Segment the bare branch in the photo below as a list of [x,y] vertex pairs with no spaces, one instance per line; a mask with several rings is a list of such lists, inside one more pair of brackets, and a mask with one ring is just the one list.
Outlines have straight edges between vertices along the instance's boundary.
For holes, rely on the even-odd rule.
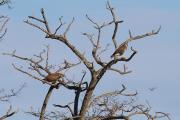
[[90,102],[90,106],[98,101],[100,101],[101,98],[108,97],[108,98],[111,97],[120,95],[125,96],[136,96],[137,94],[137,92],[133,93],[123,93],[126,89],[127,88],[123,85],[122,84],[122,89],[117,91],[110,92],[104,93],[101,95],[97,96],[93,98],[91,104]]
[[[7,28],[5,28],[6,25],[9,20],[9,18],[4,16],[1,16],[0,19],[4,19],[0,22],[3,22],[0,28],[0,33],[3,33],[0,35],[0,39],[2,39],[6,33],[7,32]],[[4,31],[3,32],[3,30],[4,30]]]
[[9,20],[9,18],[4,16],[1,16],[0,20],[1,19],[5,19],[5,20],[2,25],[0,29],[0,33],[2,31]]
[[85,33],[83,34],[86,35],[91,42],[93,46],[92,55],[96,62],[98,64],[102,66],[104,66],[104,64],[101,60],[99,56],[98,54],[97,56],[97,52],[100,47],[100,44],[101,32],[103,28],[111,24],[111,22],[109,23],[104,23],[101,25],[100,25],[89,17],[90,16],[86,15],[86,18],[93,24],[95,29],[96,29],[98,33],[96,34],[98,34],[97,37],[96,43],[93,41],[95,41],[92,36],[93,35],[90,36],[89,34]]
[[169,114],[162,112],[156,112],[155,117],[154,115],[155,120],[157,118],[168,118],[166,119],[171,120],[169,116]]
[[[1,90],[0,93],[2,95],[0,96],[0,101],[7,102],[10,100],[11,97],[14,97],[17,96],[18,94],[20,94],[21,91],[22,91],[23,88],[25,87],[25,84],[23,84],[22,86],[20,86],[20,88],[17,90],[12,89],[10,90],[10,93],[3,94],[4,93],[4,90]],[[3,94],[3,95],[2,94]]]
[[107,69],[118,73],[121,75],[128,74],[132,72],[133,71],[126,71],[124,68],[124,71],[118,70],[120,69],[112,68]]
[[48,32],[49,33],[51,33],[48,23],[48,22],[45,15],[43,7],[41,10],[41,14],[43,18],[46,29]]
[[28,16],[29,19],[33,19],[40,22],[45,23],[45,21],[40,19],[33,16]]
[[50,87],[47,93],[42,106],[39,120],[44,120],[44,116],[46,108],[47,105],[50,97],[54,88],[55,87],[51,86]]
[[59,72],[64,70],[68,71],[67,70],[80,64],[81,64],[81,61],[80,61],[76,63],[71,63],[66,60],[64,60],[63,66],[59,66],[59,69],[55,72]]
[[76,54],[78,58],[82,61],[87,68],[91,71],[93,70],[93,66],[91,61],[90,63],[85,56],[76,49],[73,45],[69,43],[67,39],[63,42],[68,46],[66,47],[69,47],[72,51],[72,52]]
[[92,42],[93,47],[96,47],[96,44],[93,38],[94,35],[93,34],[83,33],[81,34],[85,36],[89,39],[87,40],[90,40],[91,44]]
[[[44,66],[40,64],[44,60],[42,54],[46,53],[45,52],[45,51],[42,52],[38,55],[33,55],[39,59],[40,60],[33,60],[32,58],[22,57],[15,54],[15,51],[11,53],[4,53],[4,55],[8,55],[12,57],[14,57],[18,59],[22,60],[26,62],[30,62],[29,63],[30,68],[29,66],[28,69],[33,71],[37,72],[39,76],[33,74],[28,71],[23,70],[22,67],[18,67],[13,64],[12,64],[14,68],[18,71],[23,73],[36,80],[38,80],[44,83],[48,83],[47,84],[56,88],[59,88],[59,86],[61,83],[61,81],[60,81],[57,83],[56,84],[45,79],[47,76],[52,74],[52,72],[50,72],[50,68],[48,64],[49,64],[48,61],[49,55],[48,51],[49,53],[49,47],[47,47],[47,50],[45,64],[45,68]],[[73,66],[74,65],[70,66],[70,65],[64,69],[67,69],[69,66],[69,68]],[[42,73],[45,72],[46,74]],[[46,75],[47,73],[49,75]],[[59,72],[58,69],[57,71]],[[57,73],[56,71],[55,73]]]
[[50,50],[49,46],[49,45],[45,47],[47,47],[46,58],[46,65],[45,69],[48,69],[49,63],[48,64],[49,58],[49,50]]
[[107,44],[104,49],[103,49],[97,54],[97,58],[98,57],[103,53],[107,51],[110,45],[111,44]]
[[0,119],[1,120],[3,120],[7,118],[12,116],[18,112],[19,111],[12,111],[12,106],[10,106],[5,115],[1,116]]
[[74,115],[74,113],[69,105],[63,105],[65,106],[53,104],[54,107],[67,108],[68,108],[68,109],[70,112],[73,117]]
[[130,36],[126,41],[128,42],[139,39],[144,38],[150,36],[152,36],[158,34],[161,29],[161,26],[160,26],[157,31],[152,30],[152,32],[144,33],[146,34],[138,35],[133,37],[130,31],[129,32],[129,36]]
[[119,23],[120,23],[124,22],[122,21],[117,20],[116,16],[113,10],[114,10],[114,7],[113,9],[108,1],[107,4],[107,9],[110,11],[113,18],[113,22],[111,23],[114,23],[114,31],[112,36],[112,40],[116,50],[117,47],[116,36],[118,28]]
[[64,35],[65,38],[67,33],[70,29],[70,28],[74,21],[74,19],[75,21],[74,16],[72,20],[66,29],[63,35]]
[[30,22],[27,20],[23,22],[25,22],[26,23],[34,27],[35,27],[48,35],[51,35],[51,33],[39,26]]
[[[13,57],[14,57],[21,60],[26,61],[33,64],[33,65],[42,70],[48,73],[50,73],[48,69],[47,69],[38,63],[42,62],[43,59],[41,55],[43,54],[41,52],[39,56],[38,57],[41,59],[39,61],[35,61],[31,58],[23,57],[16,55],[16,51],[11,52],[13,53],[3,53],[3,55],[7,55]],[[37,57],[37,55],[35,56]]]
[[[47,25],[48,21],[47,23],[46,18],[44,18],[45,16],[43,17],[46,24],[45,23],[46,29],[46,30],[43,28],[35,24],[28,21],[28,20],[24,22],[42,31],[47,34],[45,38],[48,38],[55,39],[62,42],[68,47],[72,50],[72,52],[76,54],[76,55],[85,65],[89,70],[92,70],[92,66],[91,62],[88,61],[81,52],[74,47],[68,40],[65,36],[64,36],[69,30],[72,23],[73,23],[74,19],[74,17],[72,21],[68,26],[64,33],[64,35],[61,35],[56,35],[51,33],[49,29],[48,31],[48,23]],[[41,13],[44,14],[44,12],[45,11],[41,10]],[[56,32],[59,28],[58,27],[55,31],[55,34]],[[38,22],[40,21],[38,20],[37,20]]]
[[86,90],[87,90],[87,85],[85,89],[82,89],[81,85],[84,83],[82,83],[86,74],[85,70],[83,73],[83,75],[80,82],[78,87],[79,87],[75,92],[74,106],[74,115],[77,116],[78,114],[78,109],[79,103],[78,105],[79,101],[80,93]]
[[26,71],[22,70],[23,69],[16,67],[13,63],[12,65],[16,70],[25,74],[31,77],[44,83],[46,83],[52,86],[55,84],[53,84],[48,82],[33,75]]
[[4,5],[8,5],[8,8],[11,8],[10,3],[11,5],[11,0],[0,0],[0,6]]
[[[50,111],[46,111],[46,113],[44,115],[44,119],[47,120],[57,120],[61,118],[62,118],[62,119],[67,117],[65,117],[66,113],[63,112],[53,111],[48,112]],[[38,110],[37,112],[32,109],[34,108],[31,108],[31,110],[27,112],[24,113],[32,115],[35,117],[39,117],[40,116],[40,112]]]
[[65,23],[62,22],[62,17],[59,18],[60,24],[56,29],[54,33],[55,36],[58,31]]
[[137,52],[138,51],[134,50],[131,46],[131,49],[133,52],[129,58],[121,57],[122,58],[112,60],[108,63],[101,69],[99,70],[99,74],[97,78],[99,81],[101,78],[107,70],[111,68],[111,66],[117,63],[118,62],[122,61],[127,62],[131,60]]
[[119,119],[128,120],[130,119],[126,116],[121,115],[119,116],[109,116],[105,118],[101,119],[102,120],[110,120]]

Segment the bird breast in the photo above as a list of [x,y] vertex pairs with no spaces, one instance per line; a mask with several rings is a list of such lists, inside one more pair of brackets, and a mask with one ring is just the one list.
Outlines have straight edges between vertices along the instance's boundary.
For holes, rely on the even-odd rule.
[[45,77],[45,81],[46,80],[49,82],[57,81],[58,79],[62,77],[62,74],[58,73],[52,73],[48,75]]

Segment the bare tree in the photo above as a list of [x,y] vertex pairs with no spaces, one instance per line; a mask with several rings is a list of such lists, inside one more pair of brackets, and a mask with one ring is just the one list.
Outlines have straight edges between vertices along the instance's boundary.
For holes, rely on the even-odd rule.
[[[86,56],[71,43],[67,35],[75,19],[74,17],[71,22],[67,25],[63,22],[62,18],[59,18],[59,26],[53,31],[49,25],[43,8],[41,12],[42,19],[34,16],[28,16],[29,19],[24,22],[31,26],[36,28],[45,33],[45,37],[49,40],[56,40],[62,43],[72,51],[80,61],[78,62],[72,63],[66,60],[63,63],[63,65],[53,65],[49,63],[49,46],[44,50],[37,55],[37,54],[32,57],[23,57],[18,55],[15,51],[11,53],[5,53],[5,54],[28,63],[28,69],[23,69],[23,67],[19,67],[13,63],[13,67],[17,70],[25,74],[34,79],[42,82],[49,85],[49,89],[46,95],[41,108],[40,111],[34,111],[33,109],[26,113],[29,113],[39,118],[39,120],[43,120],[45,119],[50,120],[54,119],[56,120],[60,119],[73,120],[104,120],[119,119],[130,120],[134,116],[140,115],[145,116],[148,120],[152,120],[164,117],[170,119],[167,113],[159,112],[154,113],[156,114],[151,114],[151,108],[148,104],[146,105],[136,103],[137,92],[130,92],[126,91],[126,88],[123,84],[121,90],[114,91],[102,94],[98,96],[94,96],[94,92],[99,82],[107,71],[116,72],[121,75],[130,73],[132,71],[128,71],[126,65],[122,71],[113,66],[118,63],[128,62],[132,60],[135,55],[137,54],[137,50],[133,49],[133,47],[130,48],[132,52],[130,56],[124,56],[124,52],[128,49],[128,44],[129,42],[158,34],[161,28],[160,27],[156,30],[139,35],[132,35],[131,31],[129,31],[129,37],[125,40],[119,45],[116,38],[119,25],[124,22],[120,18],[119,20],[109,2],[108,1],[106,7],[112,17],[112,21],[106,21],[101,24],[96,22],[95,20],[86,15],[87,20],[91,23],[97,32],[97,35],[92,35],[94,34],[84,32],[82,35],[86,37],[92,45],[92,49],[91,53],[93,60],[89,60]],[[58,111],[52,111],[48,112],[46,109],[50,97],[54,89],[58,89],[60,87],[64,87],[68,90],[74,90],[75,96],[72,101],[74,101],[66,105],[54,104],[54,107],[58,107],[61,109],[67,109],[69,113],[62,113]],[[111,34],[112,38],[111,40],[115,50],[111,55],[108,55],[106,52],[108,51],[107,46],[103,48],[100,44],[102,34],[102,30],[107,27],[113,27],[113,31]],[[83,72],[82,78],[77,82],[68,79],[68,76],[63,72],[74,67],[82,63],[86,68]],[[101,58],[101,54],[105,54],[110,57],[111,56],[113,58],[106,61]],[[90,79],[85,81],[84,78],[88,72],[90,75]],[[42,23],[44,27],[38,25],[40,24],[32,22],[29,20],[33,20],[36,22]],[[64,32],[61,33],[57,32],[65,27]],[[80,95],[82,98],[82,103],[80,100]]]

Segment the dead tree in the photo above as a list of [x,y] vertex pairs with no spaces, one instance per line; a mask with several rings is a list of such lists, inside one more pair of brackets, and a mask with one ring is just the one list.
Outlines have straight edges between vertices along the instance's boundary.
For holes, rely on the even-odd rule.
[[[59,26],[54,30],[52,30],[48,23],[45,13],[44,9],[41,9],[41,18],[33,16],[28,16],[29,19],[24,22],[31,26],[36,28],[44,33],[45,33],[45,37],[49,40],[56,40],[62,43],[69,48],[72,53],[81,61],[76,63],[71,63],[66,60],[64,61],[63,65],[56,65],[59,67],[55,67],[48,62],[49,58],[49,47],[45,50],[39,54],[34,56],[35,58],[24,57],[17,55],[15,51],[11,53],[4,54],[28,62],[28,71],[14,64],[13,63],[13,67],[17,70],[29,76],[34,79],[41,81],[41,82],[49,85],[49,89],[46,95],[42,106],[40,111],[35,112],[33,111],[27,112],[37,117],[41,120],[47,119],[48,120],[56,119],[75,120],[101,120],[120,119],[129,120],[134,116],[138,115],[142,115],[146,116],[148,120],[153,120],[158,118],[165,117],[169,120],[168,114],[158,112],[154,115],[150,115],[150,107],[148,106],[136,104],[136,99],[137,92],[133,93],[134,92],[129,93],[125,92],[126,88],[123,84],[121,90],[103,94],[99,96],[93,96],[95,90],[97,85],[102,79],[102,78],[107,71],[117,72],[121,75],[130,73],[125,66],[122,71],[113,66],[118,63],[126,63],[132,60],[135,55],[137,54],[137,50],[133,49],[133,47],[130,48],[132,52],[130,56],[124,56],[124,52],[129,49],[128,44],[129,42],[133,41],[158,34],[161,27],[159,29],[148,32],[141,35],[132,35],[131,31],[129,31],[129,37],[125,40],[119,45],[116,37],[119,25],[124,22],[118,18],[108,1],[106,7],[112,17],[112,20],[99,24],[93,19],[86,15],[87,20],[92,23],[93,26],[97,32],[97,36],[85,32],[81,35],[86,36],[92,45],[92,49],[91,53],[93,60],[89,60],[86,56],[71,43],[67,35],[75,19],[73,18],[71,22],[67,25],[63,22],[62,17],[59,20]],[[69,111],[69,115],[61,114],[57,111],[48,112],[46,109],[47,104],[53,90],[53,89],[57,89],[60,87],[64,87],[68,90],[74,90],[75,96],[73,102],[67,105],[55,104],[53,106],[66,109]],[[102,30],[107,27],[113,27],[113,31],[111,34],[112,38],[111,40],[114,47],[115,53],[109,54],[109,60],[107,61],[101,59],[101,54],[106,54],[107,48],[104,49],[100,44],[102,34]],[[69,80],[64,71],[72,67],[76,67],[78,64],[82,64],[87,68],[83,73],[81,80],[78,82],[76,82]],[[57,77],[54,82],[47,81],[47,76],[55,73],[63,75],[61,77]],[[114,98],[119,97],[119,96],[128,98],[128,101],[121,101],[117,102]],[[90,79],[85,81],[84,78],[88,72],[90,75]],[[81,103],[79,99],[80,95],[83,99]],[[61,33],[58,32],[60,29],[65,31]],[[40,22],[45,26],[38,26]],[[30,21],[34,19],[35,23]],[[82,96],[82,93],[84,92],[86,93]],[[110,58],[112,54],[112,58]]]

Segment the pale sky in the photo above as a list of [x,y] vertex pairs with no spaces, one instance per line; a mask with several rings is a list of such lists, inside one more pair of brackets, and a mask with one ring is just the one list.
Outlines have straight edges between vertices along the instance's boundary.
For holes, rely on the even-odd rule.
[[[160,111],[170,113],[172,120],[180,120],[180,93],[179,95],[180,87],[180,72],[178,72],[180,67],[180,54],[177,52],[180,51],[180,23],[179,25],[180,17],[180,0],[153,0],[149,1],[141,0],[110,0],[111,5],[114,7],[117,14],[124,22],[120,27],[117,38],[119,44],[128,37],[128,30],[130,29],[133,35],[142,34],[158,28],[161,24],[162,28],[158,35],[139,40],[130,44],[133,47],[138,50],[138,54],[133,59],[133,60],[126,64],[133,72],[129,74],[121,76],[115,73],[108,72],[99,84],[95,94],[99,94],[106,90],[110,91],[115,90],[121,87],[121,84],[125,84],[128,89],[131,90],[138,91],[140,101],[148,100],[154,111]],[[13,9],[9,9],[5,6],[0,8],[0,14],[4,14],[9,16],[10,20],[8,24],[8,32],[0,45],[0,49],[1,53],[6,52],[10,52],[16,49],[17,53],[24,56],[31,56],[35,53],[37,53],[44,49],[44,45],[50,44],[51,50],[51,62],[58,63],[63,62],[64,57],[73,61],[77,61],[76,57],[71,54],[69,56],[69,49],[59,42],[51,40],[46,40],[42,32],[22,22],[27,18],[28,15],[32,15],[40,17],[40,9],[44,7],[48,19],[53,28],[58,24],[58,18],[62,16],[65,22],[70,22],[73,17],[75,17],[75,21],[70,32],[68,34],[71,41],[75,46],[88,55],[88,51],[91,47],[89,42],[80,34],[83,32],[95,32],[91,25],[85,17],[86,14],[99,22],[107,21],[111,19],[109,13],[105,8],[106,0],[78,0],[74,1],[70,0],[53,0],[53,2],[49,0],[25,0],[13,0],[12,5]],[[15,63],[18,65],[27,66],[22,62],[6,56],[0,55],[1,65],[0,71],[1,81],[0,88],[10,89],[12,88],[16,88],[26,82],[26,87],[19,96],[12,99],[11,103],[15,109],[19,109],[19,113],[8,120],[19,120],[23,119],[30,120],[37,120],[35,118],[28,115],[24,115],[23,112],[29,110],[31,106],[37,109],[41,107],[42,101],[47,91],[48,87],[39,82],[28,77],[16,71],[12,68],[11,63]],[[67,93],[69,92],[60,89],[55,91],[50,101],[49,108],[52,108],[52,103],[66,104],[70,99],[73,92]],[[109,39],[111,36],[111,30],[105,30],[102,42],[107,43],[112,43]],[[79,72],[70,74],[70,77],[77,79],[81,77],[81,71],[77,71]],[[0,109],[0,116],[8,104],[2,103]],[[147,89],[154,87],[158,88],[153,92],[152,92]],[[107,60],[110,55],[111,50],[106,56]],[[74,69],[75,71],[79,70],[81,67]]]

